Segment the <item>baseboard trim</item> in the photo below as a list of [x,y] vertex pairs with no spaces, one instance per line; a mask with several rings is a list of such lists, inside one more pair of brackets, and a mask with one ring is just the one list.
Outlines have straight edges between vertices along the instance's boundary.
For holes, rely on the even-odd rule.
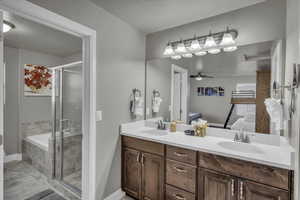
[[105,200],[120,200],[125,197],[125,193],[126,192],[122,191],[122,189],[120,189],[116,191],[104,199]]
[[22,159],[22,154],[13,154],[11,155],[5,155],[4,159],[4,163],[6,163],[14,161],[21,161]]

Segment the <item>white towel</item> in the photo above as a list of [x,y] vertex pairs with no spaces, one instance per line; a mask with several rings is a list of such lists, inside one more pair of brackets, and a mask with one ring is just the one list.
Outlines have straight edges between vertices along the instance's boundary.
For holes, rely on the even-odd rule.
[[141,97],[135,97],[135,101],[134,114],[137,116],[143,116],[144,114],[144,99]]
[[271,121],[271,122],[275,124],[275,128],[277,131],[282,129],[282,123],[283,111],[283,107],[279,100],[278,100],[271,98],[267,98],[269,99],[265,99],[265,101],[266,109],[270,117]]
[[152,109],[153,113],[158,113],[160,109],[160,105],[162,101],[162,98],[160,97],[154,97],[152,101]]

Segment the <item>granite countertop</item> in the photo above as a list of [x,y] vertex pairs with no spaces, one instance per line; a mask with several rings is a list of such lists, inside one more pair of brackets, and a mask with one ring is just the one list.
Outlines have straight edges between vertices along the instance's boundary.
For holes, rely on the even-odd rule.
[[[204,137],[189,136],[185,135],[183,131],[171,132],[166,131],[166,134],[151,134],[151,132],[156,130],[156,128],[148,127],[144,125],[140,122],[136,123],[132,123],[130,126],[124,125],[121,126],[121,135],[132,137],[136,138],[160,143],[203,152],[229,157],[257,163],[275,167],[293,170],[293,161],[294,150],[283,137],[278,137],[280,141],[280,144],[274,145],[259,143],[254,141],[250,144],[241,144],[241,148],[237,150],[228,149],[220,145],[220,142],[233,142],[234,133],[230,133],[231,135],[225,137],[221,137],[218,135],[214,135],[214,132],[219,132],[223,129],[216,129],[210,128],[208,136]],[[254,146],[258,153],[250,153],[245,150],[243,145],[250,145],[250,148]],[[269,140],[272,140],[272,135]],[[269,136],[262,136],[266,138]]]

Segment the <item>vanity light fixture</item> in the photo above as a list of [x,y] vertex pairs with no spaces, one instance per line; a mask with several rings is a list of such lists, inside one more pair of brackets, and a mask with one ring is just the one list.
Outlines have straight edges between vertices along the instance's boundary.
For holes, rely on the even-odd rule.
[[15,26],[15,25],[5,20],[3,20],[3,31],[4,33],[8,32],[16,27]]
[[163,54],[166,57],[170,57],[177,60],[183,58],[190,58],[194,55],[199,56],[204,56],[208,53],[213,54],[217,54],[223,51],[226,52],[230,52],[234,51],[238,49],[238,47],[235,41],[238,35],[238,31],[234,29],[229,29],[228,26],[225,31],[214,33],[210,32],[208,35],[200,36],[195,36],[192,38],[176,41],[169,42],[166,47]]
[[175,50],[176,53],[183,54],[187,53],[187,50],[183,41],[181,41],[177,46]]
[[178,60],[182,58],[180,55],[175,55],[170,57],[173,58],[171,59]]
[[168,43],[163,54],[165,56],[171,56],[175,54],[175,53],[171,44],[169,43]]
[[203,56],[207,55],[207,52],[205,51],[198,51],[200,52],[195,52],[195,55],[198,56]]
[[187,54],[183,54],[182,57],[187,58],[192,58],[193,56],[193,54],[191,53],[185,53]]

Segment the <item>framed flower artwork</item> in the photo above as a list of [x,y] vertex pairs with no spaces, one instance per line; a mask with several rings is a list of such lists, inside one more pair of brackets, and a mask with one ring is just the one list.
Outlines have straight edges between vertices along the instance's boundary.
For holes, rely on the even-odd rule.
[[24,69],[24,95],[27,96],[51,96],[52,82],[52,75],[51,71],[48,67],[40,65],[29,64],[25,64]]

